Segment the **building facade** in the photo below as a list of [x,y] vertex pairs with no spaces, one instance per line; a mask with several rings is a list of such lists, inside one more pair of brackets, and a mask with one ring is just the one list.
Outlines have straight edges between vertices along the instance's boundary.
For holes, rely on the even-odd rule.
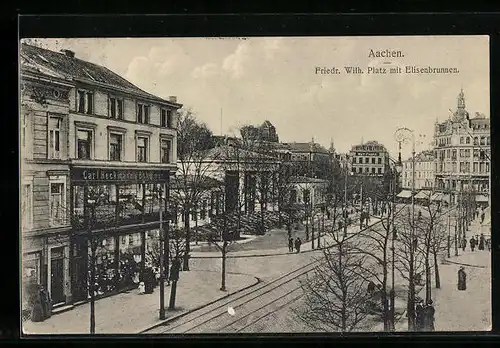
[[88,300],[89,246],[98,243],[96,254],[98,293],[118,291],[126,286],[132,269],[144,266],[148,239],[158,235],[160,201],[168,189],[169,177],[176,172],[176,112],[182,105],[177,102],[175,97],[165,100],[145,92],[108,69],[79,59],[70,51],[59,53],[22,43],[21,52],[21,123],[22,237],[23,269],[26,276],[47,288],[55,305]]
[[352,165],[352,173],[355,175],[369,176],[382,177],[389,167],[389,155],[385,146],[375,141],[370,141],[362,144],[353,146],[349,154]]
[[[431,189],[434,187],[435,179],[435,159],[433,151],[424,151],[415,155],[415,190],[426,189]],[[403,162],[403,169],[401,175],[400,174],[401,180],[402,188],[407,189],[412,189],[413,181],[413,161],[411,158]]]
[[470,189],[482,195],[489,195],[490,183],[490,119],[484,115],[476,112],[475,117],[471,118],[466,108],[464,93],[462,89],[458,96],[456,111],[444,122],[435,124],[434,137],[435,175],[435,184],[437,189],[452,192],[452,201],[455,194],[461,190]]

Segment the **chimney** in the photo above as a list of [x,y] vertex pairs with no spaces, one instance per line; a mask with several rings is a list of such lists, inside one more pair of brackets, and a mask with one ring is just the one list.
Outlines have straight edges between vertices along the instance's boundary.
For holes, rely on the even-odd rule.
[[63,52],[67,57],[74,58],[75,56],[75,52],[67,49],[62,49],[61,52]]
[[169,96],[168,98],[169,102],[176,103],[177,103],[177,97],[175,96]]

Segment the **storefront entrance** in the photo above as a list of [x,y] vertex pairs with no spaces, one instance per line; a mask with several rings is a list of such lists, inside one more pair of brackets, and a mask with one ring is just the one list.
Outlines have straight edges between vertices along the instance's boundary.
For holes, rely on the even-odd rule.
[[52,300],[54,305],[60,303],[65,303],[64,288],[64,256],[63,251],[65,250],[61,247],[52,249],[51,254],[51,294]]

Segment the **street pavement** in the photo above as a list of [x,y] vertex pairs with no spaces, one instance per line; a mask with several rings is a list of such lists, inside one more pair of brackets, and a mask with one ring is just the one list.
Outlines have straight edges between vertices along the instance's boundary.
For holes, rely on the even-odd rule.
[[[138,289],[101,299],[95,301],[96,334],[136,334],[160,322],[158,318],[159,312],[159,287],[156,287],[153,294],[138,295]],[[257,279],[253,276],[241,274],[227,274],[227,292],[220,291],[221,277],[220,272],[203,272],[192,271],[180,273],[180,279],[177,286],[176,311],[166,311],[167,319],[182,314],[213,301],[257,283]],[[43,322],[34,322],[28,321],[23,323],[23,333],[28,334],[88,334],[90,319],[90,303],[77,306],[73,309],[53,316]],[[165,308],[168,308],[170,293],[170,286],[165,286]]]

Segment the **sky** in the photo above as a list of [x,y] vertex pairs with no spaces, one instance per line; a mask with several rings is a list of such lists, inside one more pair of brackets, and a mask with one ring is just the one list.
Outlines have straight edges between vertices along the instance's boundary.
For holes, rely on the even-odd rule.
[[[467,109],[472,116],[477,112],[490,116],[489,89],[489,44],[487,36],[456,36],[414,37],[352,37],[182,38],[99,38],[37,39],[39,45],[52,50],[70,49],[76,53],[76,57],[104,66],[121,75],[142,89],[163,98],[175,95],[185,108],[191,109],[199,120],[206,123],[215,134],[237,135],[240,127],[247,124],[260,124],[267,119],[275,126],[281,142],[308,142],[312,139],[328,148],[332,140],[337,152],[345,152],[362,141],[376,140],[386,146],[392,156],[396,156],[398,146],[393,134],[399,127],[406,127],[413,130],[417,140],[416,151],[429,149],[436,120],[442,122],[450,116],[450,109],[455,110],[460,89],[464,90]],[[459,68],[459,74],[367,74],[366,67],[403,67],[408,65]],[[400,50],[405,57],[387,58],[369,57],[370,50],[387,50]],[[345,73],[345,66],[358,66],[365,70],[364,74],[349,75]],[[315,74],[317,68],[340,68],[340,74]],[[411,144],[403,147],[403,157],[410,154]]]

